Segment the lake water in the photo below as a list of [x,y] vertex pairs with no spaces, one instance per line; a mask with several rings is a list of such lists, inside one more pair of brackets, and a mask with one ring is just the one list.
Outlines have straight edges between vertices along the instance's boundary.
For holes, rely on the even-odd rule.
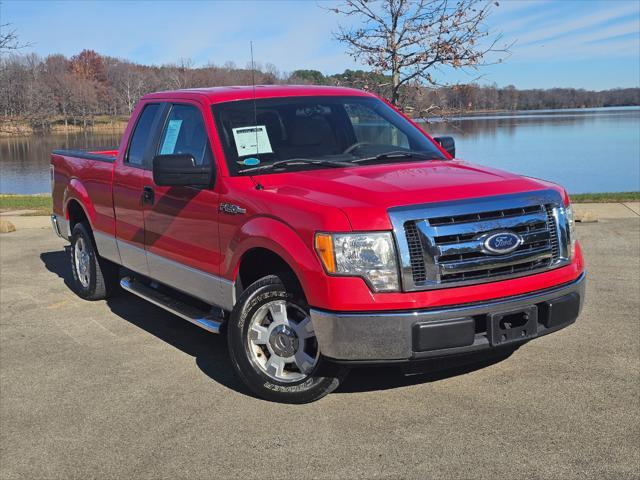
[[630,191],[640,191],[640,107],[613,108],[519,112],[512,115],[502,114],[464,117],[448,123],[430,123],[426,130],[435,135],[451,135],[455,137],[458,157],[472,162],[560,183],[571,193]]
[[114,133],[100,134],[86,132],[63,135],[36,135],[25,137],[0,138],[0,193],[19,193],[23,194],[44,193],[50,193],[49,164],[51,151],[55,149],[89,149],[105,147],[113,147],[119,144],[121,133]]
[[[455,137],[458,157],[472,162],[561,183],[572,193],[623,191],[640,191],[640,107],[518,112],[513,114],[473,115],[458,118],[447,122],[430,122],[426,130],[435,135],[451,135]],[[49,191],[49,152],[55,148],[82,148],[111,147],[119,144],[120,134],[79,133],[66,135],[48,135],[19,138],[0,138],[0,193],[40,193]]]

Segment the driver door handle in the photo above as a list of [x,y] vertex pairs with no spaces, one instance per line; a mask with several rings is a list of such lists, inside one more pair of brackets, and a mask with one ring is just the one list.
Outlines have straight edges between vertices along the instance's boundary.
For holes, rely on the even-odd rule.
[[153,187],[149,186],[145,186],[144,188],[143,186],[142,201],[142,205],[146,204],[153,205],[154,201],[154,192]]

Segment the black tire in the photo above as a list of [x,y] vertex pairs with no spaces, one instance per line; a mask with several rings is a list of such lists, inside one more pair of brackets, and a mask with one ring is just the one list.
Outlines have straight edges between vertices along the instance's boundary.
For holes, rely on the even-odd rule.
[[277,381],[265,373],[254,361],[250,352],[249,337],[249,330],[253,316],[263,307],[276,301],[284,301],[300,308],[308,314],[308,307],[304,300],[287,291],[279,277],[271,275],[262,278],[252,284],[242,293],[231,314],[227,328],[227,339],[233,367],[240,378],[254,394],[266,400],[283,403],[301,404],[315,401],[323,397],[337,388],[348,372],[346,368],[331,364],[323,359],[319,354],[314,368],[302,380],[290,382]]
[[[88,300],[100,300],[108,298],[117,291],[119,278],[118,277],[119,270],[118,266],[107,260],[103,259],[98,255],[95,247],[95,243],[88,227],[83,223],[77,223],[72,230],[70,254],[70,260],[73,279],[74,291],[82,298]],[[78,254],[77,244],[82,244],[82,249],[86,254],[84,261],[87,269],[82,272],[80,271],[76,257]]]

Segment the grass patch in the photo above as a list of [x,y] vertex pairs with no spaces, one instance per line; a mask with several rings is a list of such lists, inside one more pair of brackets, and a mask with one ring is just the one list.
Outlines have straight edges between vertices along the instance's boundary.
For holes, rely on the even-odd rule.
[[[32,212],[25,214],[30,216],[45,215],[49,215],[52,211],[52,200],[50,195],[26,195],[0,194],[0,212],[4,212],[18,210],[32,210]],[[640,201],[640,192],[613,192],[611,193],[596,193],[576,194],[570,195],[572,203],[612,203],[636,201]]]
[[612,192],[610,193],[596,193],[574,194],[570,195],[571,203],[614,203],[621,202],[640,201],[640,192]]
[[50,195],[22,195],[0,194],[0,212],[3,212],[17,210],[33,210],[33,212],[28,215],[49,215],[52,211],[52,200]]

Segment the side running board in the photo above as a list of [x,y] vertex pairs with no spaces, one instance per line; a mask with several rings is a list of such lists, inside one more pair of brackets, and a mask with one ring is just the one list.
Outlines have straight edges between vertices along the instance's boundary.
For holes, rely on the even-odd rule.
[[130,277],[125,277],[121,279],[120,284],[123,289],[136,295],[210,332],[215,333],[220,333],[221,322],[219,317],[199,309],[167,295],[143,284]]

